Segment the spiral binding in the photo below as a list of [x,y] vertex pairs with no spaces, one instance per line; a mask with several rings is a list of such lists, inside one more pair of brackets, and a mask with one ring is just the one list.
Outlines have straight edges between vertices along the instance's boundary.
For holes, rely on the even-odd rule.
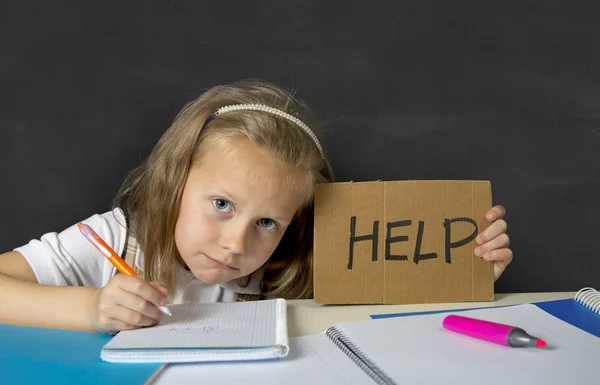
[[341,331],[339,331],[335,326],[328,329],[325,334],[358,366],[379,385],[396,385],[396,383],[390,378],[376,365],[372,361],[368,359],[358,346],[346,339]]
[[593,288],[589,287],[585,287],[577,292],[574,298],[575,300],[591,310],[596,313],[600,315],[600,292],[599,292]]

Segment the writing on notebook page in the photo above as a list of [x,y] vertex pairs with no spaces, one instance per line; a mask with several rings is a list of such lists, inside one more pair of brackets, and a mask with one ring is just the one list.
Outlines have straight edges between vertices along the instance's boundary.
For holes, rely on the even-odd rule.
[[197,312],[183,307],[177,307],[177,313],[173,317],[165,318],[157,325],[152,328],[158,332],[167,330],[170,331],[186,331],[191,330],[195,332],[212,333],[216,332],[223,328],[222,326],[227,324],[228,320],[218,317],[205,315],[203,316]]
[[287,355],[288,347],[286,320],[286,304],[283,299],[241,303],[186,304],[170,305],[173,316],[161,320],[156,326],[120,332],[102,348],[101,358],[111,362],[180,362],[216,360],[225,361],[248,359],[259,359],[283,357]]
[[193,330],[196,332],[211,333],[216,331],[220,328],[219,327],[218,325],[208,325],[201,328],[203,329],[197,330],[199,329],[194,329],[191,327],[187,325],[182,325],[174,324],[176,325],[171,325],[168,330],[176,331],[180,331]]

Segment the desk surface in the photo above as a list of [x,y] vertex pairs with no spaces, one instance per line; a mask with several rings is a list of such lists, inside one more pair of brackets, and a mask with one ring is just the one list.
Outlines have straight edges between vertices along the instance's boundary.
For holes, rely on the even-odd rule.
[[507,294],[496,294],[494,301],[484,302],[475,302],[399,305],[323,305],[317,304],[312,300],[288,300],[288,328],[289,336],[292,337],[322,333],[329,327],[341,322],[363,320],[369,319],[370,314],[418,312],[422,311],[445,310],[509,305],[548,301],[569,298],[573,298],[576,292],[553,292],[549,293],[529,293]]

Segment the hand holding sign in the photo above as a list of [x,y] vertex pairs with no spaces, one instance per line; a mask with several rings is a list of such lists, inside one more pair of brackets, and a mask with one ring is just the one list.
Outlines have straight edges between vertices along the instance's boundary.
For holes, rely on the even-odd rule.
[[[504,210],[501,206],[492,207],[490,181],[450,180],[420,181],[343,182],[319,184],[315,195],[314,238],[314,298],[316,302],[329,304],[370,303],[396,304],[442,302],[489,301],[494,297],[494,282],[513,255],[508,248]],[[477,247],[482,255],[488,252],[485,258],[477,257],[474,251]]]
[[505,208],[500,205],[495,206],[486,213],[486,217],[492,224],[480,234],[477,236],[476,241],[479,245],[474,251],[476,255],[481,257],[486,260],[494,262],[494,274],[496,281],[513,259],[513,252],[509,249],[510,239],[506,233],[507,229],[507,223],[503,218],[506,213]]

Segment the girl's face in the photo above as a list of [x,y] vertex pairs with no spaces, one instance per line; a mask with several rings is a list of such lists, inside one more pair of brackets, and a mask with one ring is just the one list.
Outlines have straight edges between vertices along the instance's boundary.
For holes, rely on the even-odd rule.
[[274,251],[291,221],[306,197],[308,172],[292,165],[285,164],[273,159],[265,148],[253,144],[248,138],[228,138],[225,145],[201,146],[202,159],[190,171],[183,191],[179,215],[175,231],[175,241],[180,255],[194,275],[201,281],[212,284],[221,283],[251,274],[265,263]]

